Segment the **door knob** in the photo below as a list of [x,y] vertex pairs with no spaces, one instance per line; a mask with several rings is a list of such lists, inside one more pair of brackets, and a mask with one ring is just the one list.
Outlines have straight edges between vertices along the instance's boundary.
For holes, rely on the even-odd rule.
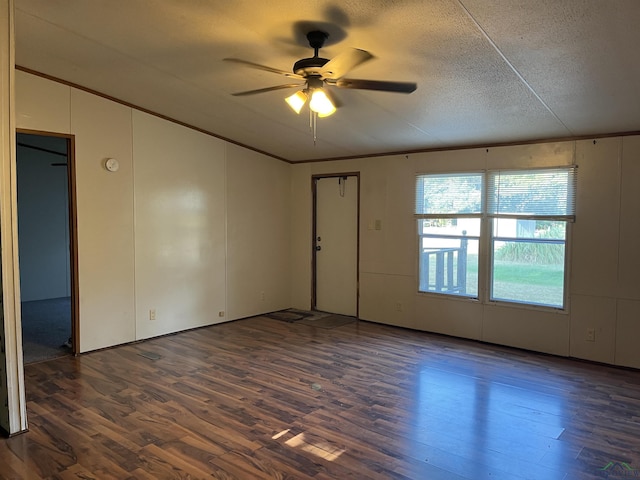
[[315,249],[316,251],[320,251],[321,250],[321,246],[320,245],[316,245]]

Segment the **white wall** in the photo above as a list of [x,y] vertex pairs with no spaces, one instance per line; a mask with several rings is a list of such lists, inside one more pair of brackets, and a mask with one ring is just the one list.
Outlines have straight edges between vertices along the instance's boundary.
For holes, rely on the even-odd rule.
[[[289,262],[289,223],[290,169],[289,165],[83,91],[19,71],[16,75],[16,112],[17,128],[74,135],[75,144],[80,312],[80,352],[87,351],[287,307],[290,303]],[[121,166],[116,173],[104,169],[104,159],[115,157]],[[262,258],[256,240],[269,249],[269,256]],[[239,275],[250,271],[251,281],[241,280]],[[148,312],[154,309],[156,320],[151,320]],[[247,175],[259,168],[259,176]]]
[[[86,351],[136,340],[134,311],[135,307],[134,276],[134,216],[132,130],[132,112],[129,108],[79,90],[71,89],[70,100],[71,132],[75,137],[78,255],[79,279],[80,352]],[[103,166],[104,159],[112,157],[119,160],[120,170],[114,173],[107,171]],[[21,97],[17,96],[16,101],[19,110]]]
[[290,307],[290,241],[290,215],[273,216],[272,212],[289,212],[291,197],[290,165],[231,144],[227,148],[228,156],[234,160],[227,163],[227,313],[232,318],[242,318],[269,311],[275,311]]
[[[226,320],[217,314],[225,309],[225,146],[222,141],[144,113],[133,111],[134,153],[135,228],[136,314],[137,338],[147,338],[183,329],[201,326]],[[152,321],[148,312],[155,309],[156,319]]]
[[[592,141],[561,142],[482,149],[470,149],[297,165],[292,166],[292,277],[301,280],[292,286],[292,305],[298,308],[308,308],[310,303],[311,255],[311,174],[361,171],[360,315],[362,319],[566,356],[640,368],[640,350],[635,339],[640,338],[640,255],[638,245],[640,226],[640,137],[617,137]],[[504,305],[485,305],[477,301],[417,293],[417,243],[415,222],[412,216],[416,173],[443,172],[485,169],[567,165],[575,162],[578,166],[577,219],[570,240],[570,299],[567,313]],[[596,342],[585,340],[588,327],[596,328]],[[382,221],[382,230],[369,229],[369,225],[376,220]]]

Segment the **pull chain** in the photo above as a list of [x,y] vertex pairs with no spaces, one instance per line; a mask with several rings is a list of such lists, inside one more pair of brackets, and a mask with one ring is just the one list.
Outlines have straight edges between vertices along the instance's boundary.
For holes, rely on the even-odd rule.
[[313,140],[314,146],[316,145],[317,137],[317,122],[318,114],[310,109],[309,112],[309,126],[312,131],[313,136]]

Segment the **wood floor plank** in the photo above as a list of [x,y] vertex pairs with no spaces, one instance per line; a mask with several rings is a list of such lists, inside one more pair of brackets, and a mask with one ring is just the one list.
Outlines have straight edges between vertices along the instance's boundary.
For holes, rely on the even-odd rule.
[[78,479],[87,480],[99,480],[99,477],[96,476],[98,472],[94,472],[79,463],[75,463],[77,464],[72,465],[64,470],[57,473],[48,477],[53,480],[80,480]]
[[25,366],[25,376],[30,432],[0,441],[0,479],[110,479],[182,478],[316,480],[336,479],[575,480],[602,478],[606,470],[624,462],[632,474],[640,477],[640,372],[533,353],[359,321],[330,330],[256,317],[72,357]]
[[185,436],[179,440],[163,443],[162,448],[173,455],[196,466],[203,471],[210,471],[212,465],[211,461],[216,457],[223,455],[229,451],[229,450],[218,447],[208,442],[203,441],[202,439],[191,436]]
[[238,451],[246,453],[250,453],[262,445],[252,438],[251,429],[229,418],[224,412],[205,406],[198,408],[188,408],[178,403],[171,402],[165,407],[165,413],[153,413],[152,418],[168,426],[175,424],[187,430],[198,437],[213,444],[214,448],[222,448],[226,451]]
[[[151,471],[161,478],[167,477],[166,472],[170,472],[168,477],[195,478],[203,478],[207,477],[210,466],[204,466],[202,470],[199,465],[195,464],[184,458],[180,455],[176,455],[174,451],[152,444],[150,444],[142,449],[140,453],[140,459],[148,465],[155,465]],[[211,456],[212,459],[217,457]]]
[[9,448],[0,448],[0,479],[8,479],[15,480],[13,479],[31,478],[35,480],[40,480],[42,477],[32,470],[24,460],[24,457],[20,458],[13,453]]

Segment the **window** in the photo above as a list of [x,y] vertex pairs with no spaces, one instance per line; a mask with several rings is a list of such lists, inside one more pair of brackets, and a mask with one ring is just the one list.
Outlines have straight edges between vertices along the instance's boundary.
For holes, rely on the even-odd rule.
[[491,268],[490,299],[544,305],[560,308],[564,307],[567,223],[574,220],[575,180],[575,168],[518,171],[488,171],[487,213],[490,220],[490,230],[491,246],[490,250]]
[[419,244],[419,290],[423,292],[434,292],[476,297],[478,293],[478,252],[480,236],[483,199],[483,181],[484,177],[482,173],[420,175],[417,180],[416,191],[416,215],[418,224]]
[[[474,297],[478,298],[479,282],[487,278],[487,299],[491,301],[504,301],[560,308],[564,308],[566,276],[566,245],[568,226],[575,218],[575,196],[576,182],[575,167],[562,167],[527,170],[499,170],[486,172],[424,175],[417,175],[415,216],[418,224],[419,248],[419,291]],[[479,255],[487,250],[489,272],[485,275],[479,275]]]

